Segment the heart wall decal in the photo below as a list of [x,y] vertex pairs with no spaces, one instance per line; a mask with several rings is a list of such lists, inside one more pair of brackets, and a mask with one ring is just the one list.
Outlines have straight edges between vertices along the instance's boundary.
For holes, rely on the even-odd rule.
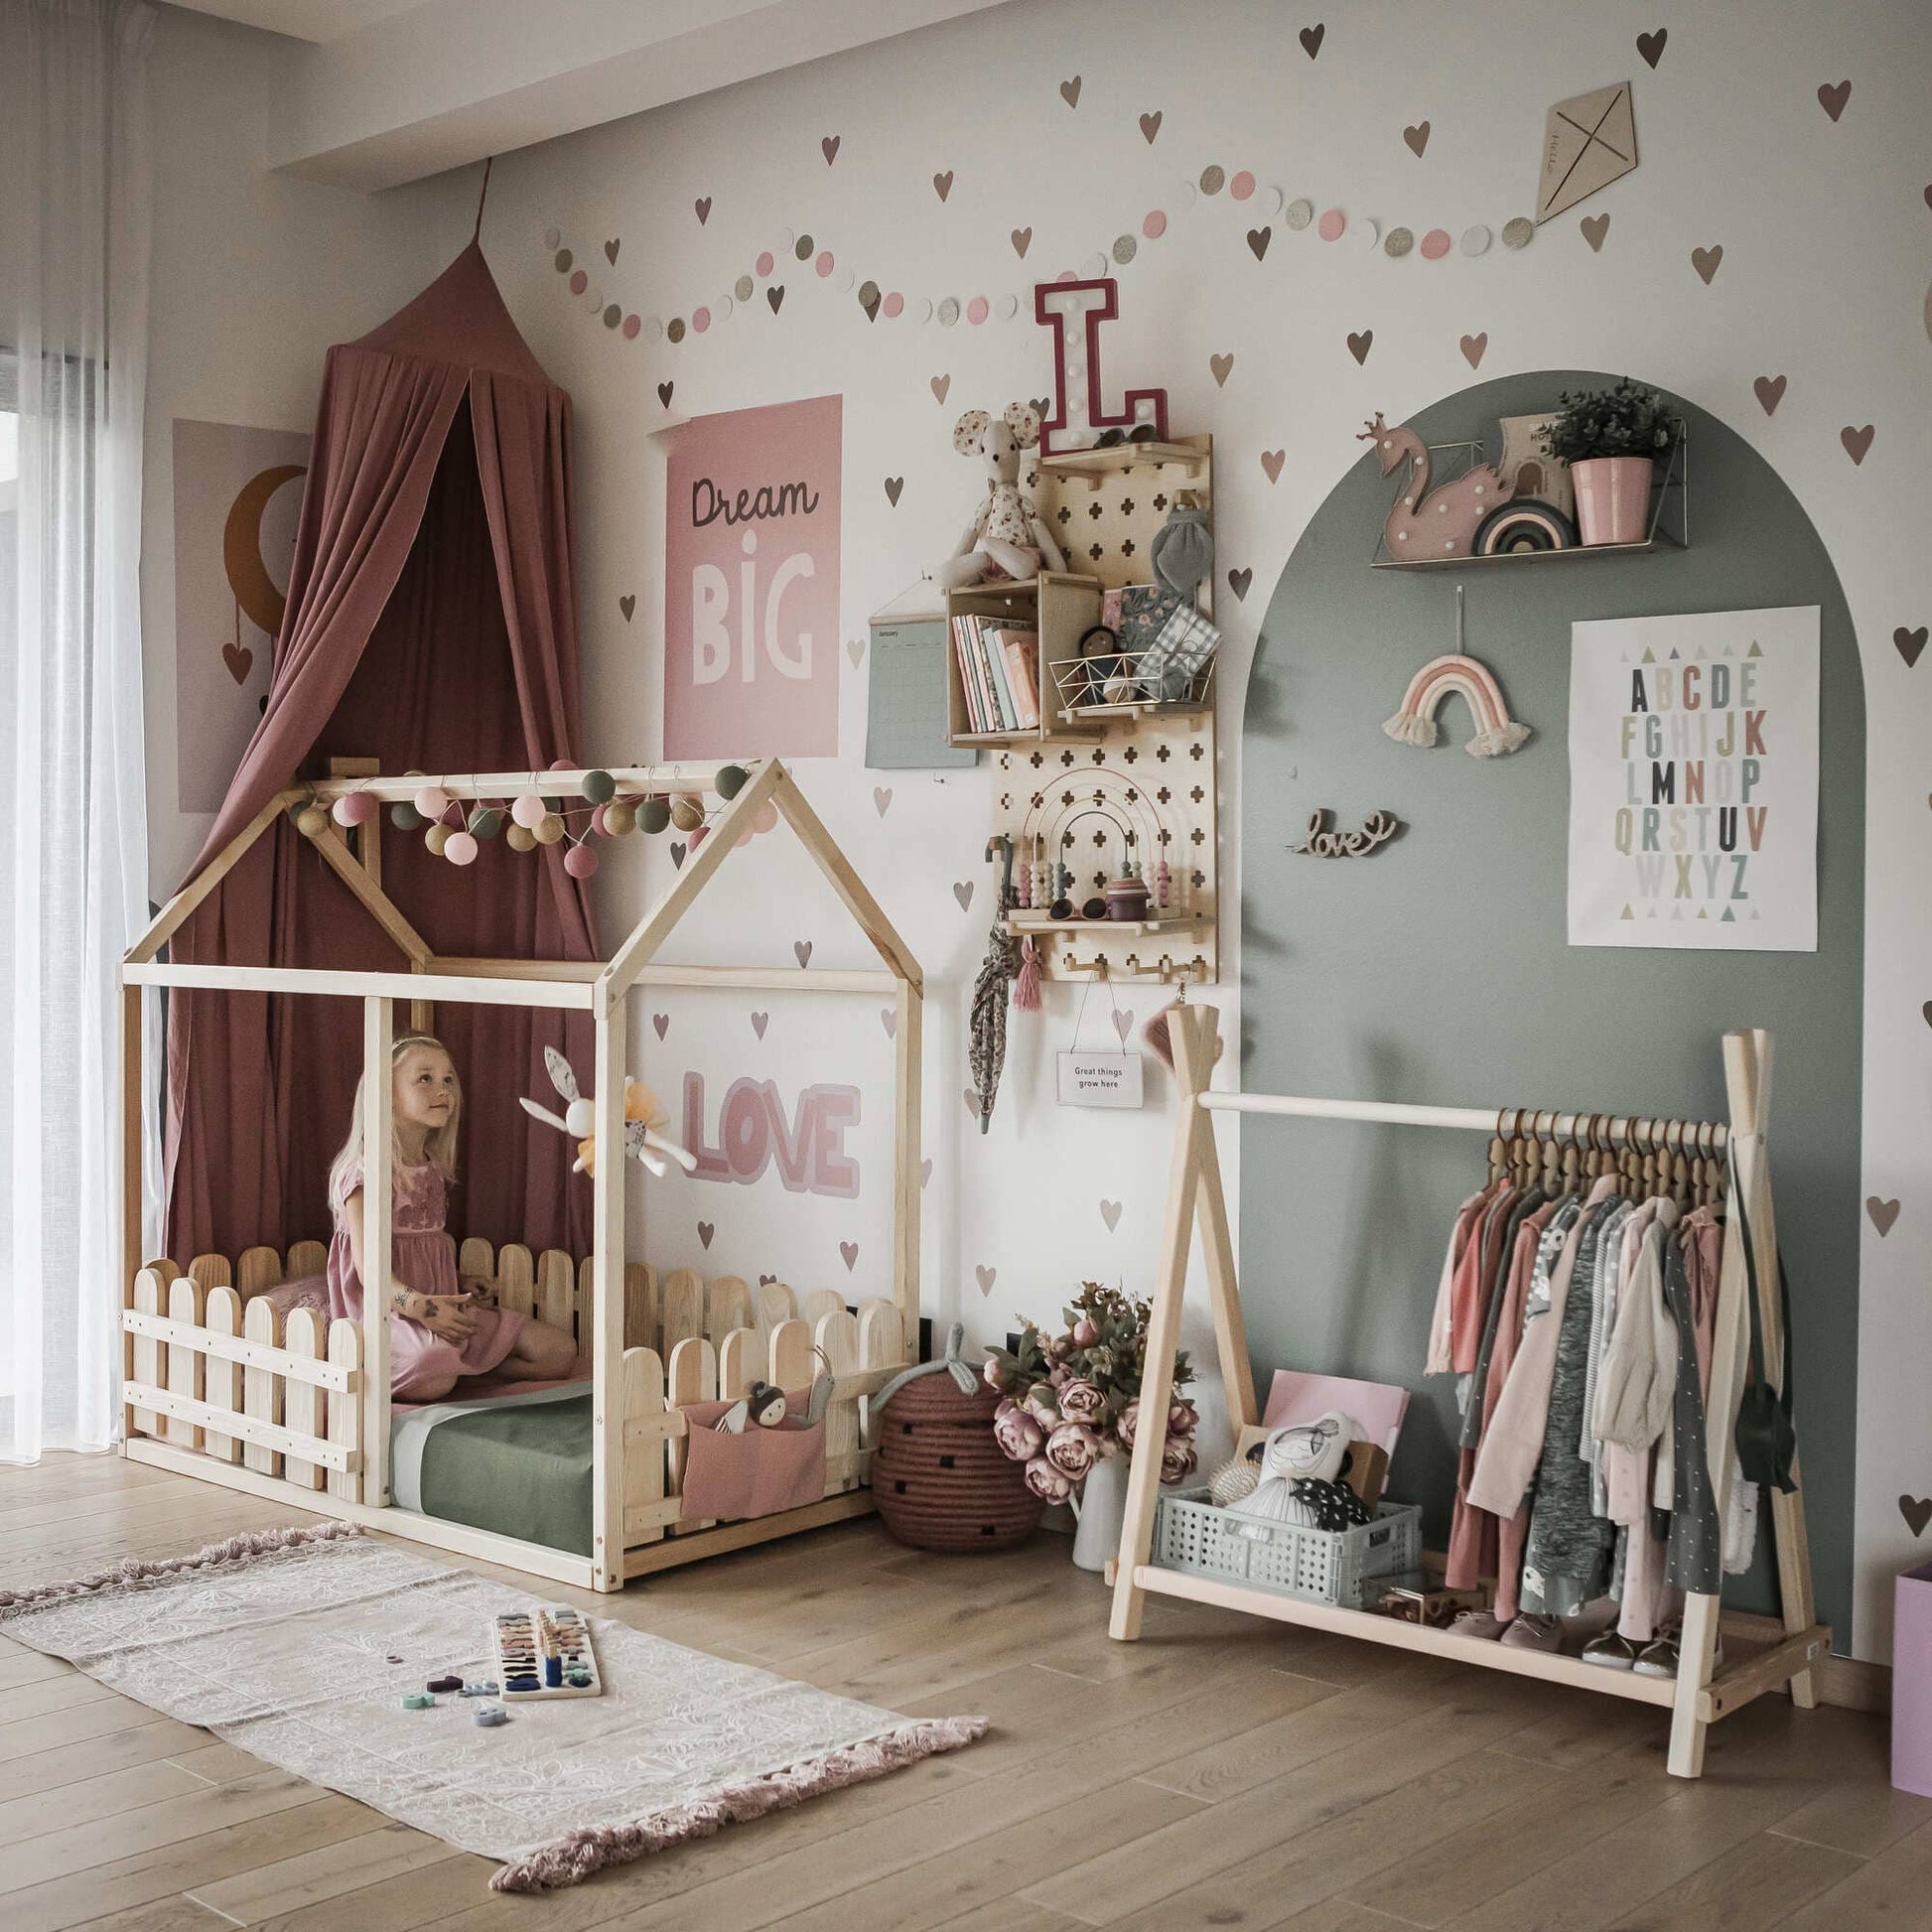
[[1010,240],[1017,255],[1024,260],[1034,235],[1031,225],[1024,228],[1016,228],[1011,231]]
[[949,374],[941,374],[931,377],[929,385],[936,401],[943,406],[949,392],[951,378]]
[[839,1252],[849,1273],[855,1269],[859,1254],[859,1246],[857,1242],[842,1240],[839,1244]]
[[1230,352],[1224,354],[1218,353],[1210,354],[1209,363],[1211,373],[1217,387],[1224,387],[1227,379],[1234,365],[1234,354]]
[[903,484],[903,477],[891,477],[884,480],[884,489],[890,505],[896,507],[899,499]]
[[975,1271],[976,1281],[983,1298],[990,1296],[997,1277],[997,1268],[977,1264]]
[[1928,627],[1924,624],[1911,629],[1901,625],[1895,628],[1893,638],[1895,646],[1908,669],[1914,667],[1928,640]]
[[760,1040],[765,1036],[769,1018],[768,1012],[755,1011],[749,1016],[751,1024],[756,1035]]
[[867,640],[863,637],[855,637],[846,640],[846,648],[849,659],[855,669],[859,667],[864,659],[867,647]]
[[935,173],[931,181],[939,200],[943,203],[947,200],[954,180],[953,171],[949,170],[940,173]]
[[1636,47],[1641,57],[1653,70],[1657,68],[1668,40],[1668,29],[1658,28],[1652,32],[1639,34],[1636,38]]
[[827,166],[829,167],[836,161],[842,138],[836,135],[823,137],[820,145]]
[[1724,257],[1724,249],[1720,243],[1709,248],[1699,247],[1692,250],[1691,260],[1696,271],[1707,286],[1711,285]]
[[1901,1202],[1897,1199],[1882,1199],[1874,1195],[1867,1198],[1865,1205],[1867,1213],[1876,1232],[1881,1238],[1889,1234],[1901,1211]]
[[621,237],[607,240],[603,245],[604,252],[609,263],[614,266],[618,258],[621,246]]
[[230,640],[222,644],[223,661],[233,681],[239,686],[245,684],[255,656],[252,648],[238,645]]
[[1610,216],[1606,211],[1598,214],[1582,217],[1580,223],[1581,231],[1593,252],[1600,252],[1610,224]]
[[1164,115],[1158,110],[1151,113],[1143,113],[1139,118],[1140,129],[1147,143],[1152,146],[1158,136]]
[[1261,465],[1271,485],[1277,483],[1285,463],[1285,450],[1263,451],[1260,457]]
[[1898,1499],[1898,1506],[1902,1517],[1915,1537],[1923,1535],[1928,1522],[1932,1520],[1932,1498],[1914,1498],[1908,1494],[1901,1494]]
[[1366,330],[1359,333],[1350,333],[1346,339],[1348,350],[1360,366],[1364,365],[1373,343],[1373,330]]
[[1102,1219],[1110,1233],[1116,1230],[1123,1210],[1123,1203],[1102,1198],[1098,1204]]
[[701,226],[706,223],[713,205],[711,197],[703,197],[697,199],[694,205],[695,211]]
[[619,602],[621,612],[625,621],[629,622],[633,618],[636,601],[634,594],[624,594],[620,597]]
[[669,408],[675,384],[670,380],[660,381],[656,386],[656,392],[661,406]]
[[1774,413],[1785,392],[1788,380],[1784,374],[1773,377],[1760,376],[1754,379],[1753,388],[1756,398],[1767,417]]
[[893,801],[894,793],[892,787],[875,787],[873,795],[877,813],[881,818],[885,816]]
[[1466,335],[1460,338],[1459,345],[1461,352],[1471,369],[1477,368],[1487,347],[1488,338],[1486,331],[1473,336]]
[[793,941],[793,951],[801,970],[808,967],[813,951],[813,942],[806,940]]
[[1266,225],[1260,228],[1247,230],[1247,242],[1257,261],[1264,260],[1272,235],[1272,229]]
[[1405,127],[1403,134],[1404,142],[1419,160],[1424,154],[1431,134],[1431,124],[1427,119],[1418,124]]
[[1867,424],[1860,428],[1849,425],[1842,429],[1840,435],[1841,444],[1855,466],[1861,466],[1870,447],[1875,433],[1873,425]]
[[652,1026],[660,1042],[665,1038],[670,1023],[670,1017],[663,1013],[653,1013],[651,1017]]
[[780,310],[785,292],[784,285],[771,285],[766,288],[765,297],[771,313],[775,316]]
[[1238,601],[1244,601],[1251,583],[1253,574],[1251,568],[1229,569],[1227,576],[1228,584]]
[[880,1010],[881,1023],[888,1036],[894,1039],[897,1035],[897,1009],[888,1005]]
[[1077,108],[1082,82],[1080,74],[1076,74],[1069,79],[1061,82],[1058,89],[1061,97],[1070,108]]
[[1313,62],[1317,57],[1325,35],[1325,23],[1318,23],[1311,27],[1301,29],[1298,39],[1309,59]]
[[1821,84],[1817,90],[1817,99],[1834,125],[1839,122],[1852,91],[1852,83],[1849,78],[1835,83]]
[[715,1235],[715,1224],[703,1221],[699,1221],[696,1226],[701,1245],[704,1249],[708,1250]]
[[954,883],[952,889],[953,895],[962,911],[970,909],[974,889],[974,883],[970,881]]

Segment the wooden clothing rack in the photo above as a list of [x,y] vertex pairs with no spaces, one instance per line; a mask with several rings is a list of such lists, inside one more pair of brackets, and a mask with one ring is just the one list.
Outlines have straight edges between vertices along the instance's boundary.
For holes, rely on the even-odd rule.
[[[1718,1592],[1687,1594],[1676,1679],[1617,1671],[1567,1656],[1477,1641],[1382,1615],[1155,1566],[1150,1561],[1161,1470],[1162,1434],[1142,1431],[1133,1452],[1110,1626],[1114,1639],[1137,1639],[1147,1592],[1194,1600],[1672,1709],[1667,1769],[1682,1778],[1701,1775],[1707,1726],[1767,1691],[1788,1686],[1794,1704],[1809,1710],[1817,1701],[1813,1670],[1829,1653],[1830,1630],[1816,1621],[1801,1489],[1771,1493],[1783,1635],[1748,1656],[1734,1643],[1723,1670],[1713,1670],[1722,1609]],[[1259,1422],[1211,1113],[1223,1112],[1435,1127],[1494,1134],[1507,1112],[1206,1090],[1219,1045],[1217,1013],[1207,1006],[1172,1009],[1168,1020],[1181,1099],[1141,1396],[1144,1412],[1163,1414],[1172,1400],[1173,1365],[1194,1226],[1200,1225],[1212,1316],[1230,1420],[1237,1428]],[[1728,1032],[1723,1040],[1729,1122],[1699,1123],[1595,1117],[1596,1128],[1612,1146],[1673,1141],[1727,1151],[1731,1193],[1744,1202],[1752,1235],[1766,1375],[1782,1385],[1784,1342],[1777,1290],[1776,1232],[1766,1150],[1773,1041],[1768,1032]],[[1728,1500],[1732,1441],[1747,1359],[1749,1279],[1735,1211],[1725,1222],[1707,1424],[1710,1474],[1721,1523]],[[1529,1131],[1538,1139],[1577,1139],[1592,1116],[1537,1114]]]

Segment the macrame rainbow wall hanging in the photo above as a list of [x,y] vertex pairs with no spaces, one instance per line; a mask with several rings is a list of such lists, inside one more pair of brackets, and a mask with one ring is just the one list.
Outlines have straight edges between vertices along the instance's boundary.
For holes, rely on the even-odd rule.
[[1436,713],[1450,695],[1459,693],[1467,702],[1477,729],[1464,748],[1470,756],[1493,758],[1513,753],[1531,737],[1531,728],[1512,719],[1496,676],[1477,659],[1458,653],[1442,655],[1422,667],[1408,685],[1399,711],[1385,722],[1382,729],[1392,739],[1422,748],[1433,748],[1440,739]]

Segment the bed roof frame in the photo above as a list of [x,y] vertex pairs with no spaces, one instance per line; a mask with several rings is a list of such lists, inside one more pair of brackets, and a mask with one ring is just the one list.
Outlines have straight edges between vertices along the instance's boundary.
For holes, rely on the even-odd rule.
[[[333,820],[311,843],[404,956],[406,968],[395,972],[168,963],[156,955],[283,812],[312,801],[325,807],[353,790],[393,803],[435,784],[455,800],[502,797],[537,788],[550,797],[584,798],[593,767],[537,772],[380,775],[367,760],[335,759],[330,777],[279,791],[241,833],[172,898],[125,956],[121,970],[119,1252],[123,1306],[144,1263],[142,1219],[144,1091],[141,1027],[142,990],[150,986],[357,997],[363,1001],[363,1053],[368,1135],[379,1146],[390,1138],[394,1002],[409,1001],[411,1029],[429,1030],[436,1000],[589,1012],[597,1029],[592,1084],[598,1140],[607,1148],[622,1145],[628,995],[636,985],[886,994],[896,1003],[893,1295],[912,1359],[919,1315],[921,1044],[924,980],[915,958],[777,759],[745,762],[746,779],[664,893],[604,962],[438,957],[382,889],[379,811],[347,841]],[[768,801],[789,826],[883,961],[881,968],[857,970],[655,964],[657,954]],[[613,1591],[623,1585],[623,1404],[625,1162],[600,1162],[593,1183],[594,1414],[593,1564],[596,1589]],[[390,1504],[388,1323],[364,1318],[363,1496],[366,1506]],[[605,766],[621,796],[715,793],[718,765]],[[393,1204],[386,1170],[364,1188],[365,1243],[372,1253],[390,1251]],[[139,1449],[130,1427],[124,1447]]]

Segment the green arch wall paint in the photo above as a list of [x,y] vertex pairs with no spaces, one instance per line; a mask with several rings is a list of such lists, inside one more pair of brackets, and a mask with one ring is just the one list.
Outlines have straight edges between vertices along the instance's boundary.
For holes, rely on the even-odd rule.
[[[1772,1122],[1773,1178],[1794,1300],[1798,1415],[1820,1618],[1849,1633],[1856,1402],[1864,736],[1863,684],[1849,612],[1823,542],[1767,461],[1716,419],[1691,406],[1691,549],[1411,574],[1367,567],[1393,489],[1366,449],[1310,522],[1267,605],[1247,697],[1242,756],[1242,1082],[1246,1088],[1457,1105],[1519,1104],[1719,1118],[1725,1110],[1719,1035],[1725,1027],[1766,1026],[1777,1035]],[[1822,607],[1820,946],[1815,954],[1570,949],[1565,940],[1570,622],[1582,619],[1812,604]],[[1421,1377],[1429,1313],[1455,1204],[1481,1181],[1483,1146],[1475,1135],[1279,1120],[1243,1121],[1241,1243],[1247,1331],[1259,1375],[1288,1364],[1405,1383],[1415,1391],[1391,1481],[1393,1494],[1426,1502],[1433,1548],[1446,1536],[1454,1467],[1450,1379]],[[1445,705],[1435,750],[1396,745],[1380,732],[1418,666],[1453,646],[1454,586],[1467,590],[1467,649],[1490,666],[1534,738],[1513,757],[1473,759],[1461,700]],[[1495,435],[1496,418],[1548,408],[1560,391],[1609,380],[1587,372],[1547,371],[1472,386],[1411,418],[1428,442]],[[1345,828],[1386,807],[1408,828],[1367,859],[1322,860],[1287,853],[1318,806]],[[1769,1608],[1768,1518],[1754,1574],[1729,1586],[1734,1600]]]

